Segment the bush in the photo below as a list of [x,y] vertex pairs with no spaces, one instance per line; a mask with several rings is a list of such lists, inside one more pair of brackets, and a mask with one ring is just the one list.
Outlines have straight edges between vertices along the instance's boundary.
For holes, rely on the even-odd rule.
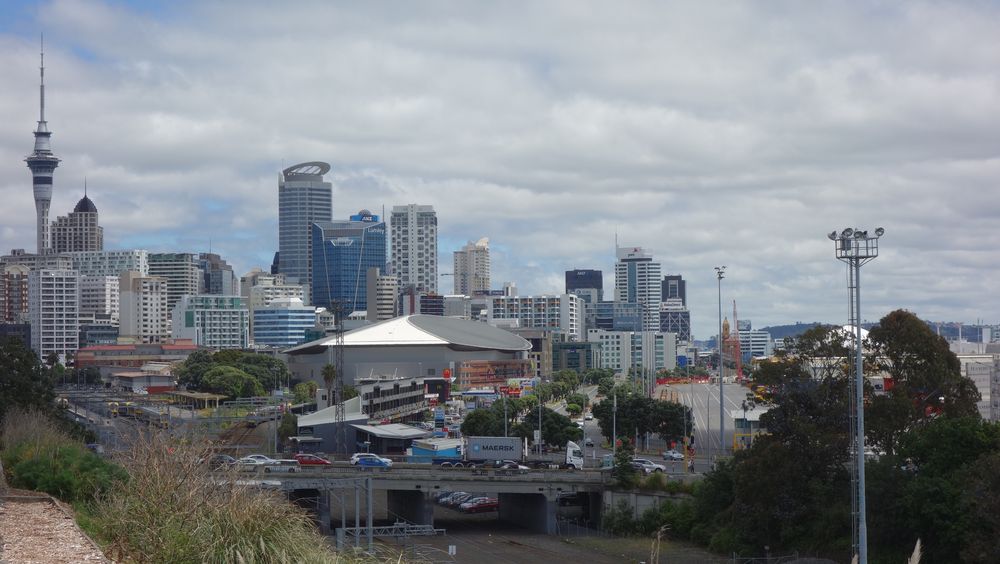
[[655,472],[642,479],[639,486],[641,490],[648,491],[665,491],[668,486],[668,480],[665,474],[659,472]]

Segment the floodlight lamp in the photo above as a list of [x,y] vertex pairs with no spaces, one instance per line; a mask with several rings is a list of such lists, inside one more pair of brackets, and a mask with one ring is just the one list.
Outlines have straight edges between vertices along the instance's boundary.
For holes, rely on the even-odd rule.
[[827,235],[830,240],[836,240],[837,238],[837,233],[836,231],[833,231]]
[[856,230],[853,236],[857,239],[862,239],[867,238],[867,232],[865,231]]
[[854,230],[851,228],[845,228],[841,233],[841,238],[850,238],[854,234]]
[[875,231],[875,236],[877,237],[881,237],[884,233],[885,232],[884,228],[880,227],[877,227]]

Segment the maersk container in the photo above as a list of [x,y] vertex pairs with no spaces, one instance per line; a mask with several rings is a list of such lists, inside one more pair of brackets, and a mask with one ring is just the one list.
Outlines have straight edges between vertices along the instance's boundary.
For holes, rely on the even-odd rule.
[[498,460],[519,460],[523,458],[521,437],[467,437],[466,451],[465,455],[467,460],[493,461]]

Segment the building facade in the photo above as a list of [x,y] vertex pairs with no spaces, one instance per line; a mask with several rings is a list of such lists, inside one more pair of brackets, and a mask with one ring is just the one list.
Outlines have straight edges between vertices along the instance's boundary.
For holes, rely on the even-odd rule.
[[487,322],[494,325],[504,320],[517,320],[521,329],[542,329],[565,335],[571,341],[581,340],[583,336],[582,328],[583,308],[582,301],[578,296],[570,294],[563,294],[555,296],[490,297],[490,306],[487,311]]
[[680,342],[691,342],[691,333],[690,312],[680,298],[669,298],[662,301],[660,305],[660,331],[665,332],[676,333]]
[[78,317],[79,297],[79,274],[72,270],[36,270],[29,273],[29,318],[31,326],[31,344],[34,351],[43,359],[53,352],[65,360],[66,355],[75,353],[78,349],[79,323]]
[[51,228],[52,252],[57,253],[79,251],[98,251],[103,250],[103,228],[99,226],[97,209],[93,202],[86,195],[77,203],[73,211],[66,216],[59,216]]
[[28,281],[30,270],[27,266],[18,264],[0,265],[0,323],[7,323],[18,324],[27,322],[29,309],[29,285]]
[[183,295],[198,295],[202,282],[203,276],[197,255],[193,253],[148,253],[149,275],[162,278],[167,281],[167,304],[168,312],[172,309]]
[[686,282],[681,275],[665,275],[661,284],[661,300],[664,301],[671,299],[679,299],[682,305],[686,305]]
[[383,275],[378,268],[369,268],[366,274],[367,296],[367,320],[371,322],[389,320],[397,315],[399,298],[399,287],[398,280],[395,276]]
[[195,295],[182,297],[172,312],[172,335],[174,339],[185,339],[193,341],[198,346],[216,349],[247,349],[250,343],[249,324],[250,312],[246,305],[246,299],[240,296]]
[[199,268],[201,272],[201,279],[199,289],[199,294],[220,295],[239,295],[240,287],[232,267],[216,253],[199,253]]
[[[302,285],[307,292],[311,289],[312,271],[312,223],[332,221],[332,184],[324,181],[323,175],[329,172],[330,164],[323,162],[306,162],[284,169],[280,178],[278,188],[279,223],[278,230],[279,249],[277,257],[278,272],[287,276],[289,282]],[[306,296],[305,303],[311,303],[311,296]]]
[[662,287],[661,264],[652,260],[652,256],[644,252],[641,247],[618,247],[616,254],[618,261],[615,266],[615,301],[625,303],[638,303],[641,309],[642,331],[658,331],[660,323],[659,315]]
[[603,273],[601,270],[587,269],[573,269],[565,272],[565,292],[579,295],[591,303],[595,303],[603,301]]
[[304,305],[301,297],[284,297],[272,300],[266,305],[252,310],[252,336],[254,344],[259,346],[280,347],[289,347],[305,342],[306,334],[316,324],[316,312],[314,307]]
[[136,272],[143,276],[149,276],[148,252],[144,250],[111,250],[109,251],[92,251],[65,253],[73,261],[73,269],[78,271],[81,276],[120,276],[124,271]]
[[490,263],[489,242],[488,238],[483,238],[475,242],[470,242],[453,254],[453,266],[454,294],[473,296],[490,290],[491,283],[490,274]]
[[80,276],[80,304],[79,309],[81,316],[84,314],[101,315],[102,318],[106,317],[110,324],[117,326],[120,320],[120,277],[110,276]]
[[367,290],[366,275],[369,268],[384,268],[386,261],[386,227],[377,217],[362,209],[365,219],[361,221],[344,221],[318,222],[313,224],[313,249],[312,304],[336,311],[339,306],[346,315],[367,308]]
[[674,369],[676,365],[677,343],[675,334],[655,332],[609,331],[597,329],[588,332],[587,340],[600,345],[600,368],[610,369],[621,374],[639,370],[657,371]]
[[438,290],[438,225],[436,213],[432,205],[409,204],[402,206],[393,206],[391,214],[391,251],[392,273],[399,278],[401,288],[414,287],[417,292],[426,292],[436,294]]
[[168,284],[166,279],[158,277],[144,276],[137,272],[129,271],[121,274],[119,278],[120,298],[120,336],[141,343],[164,343],[170,336],[170,326],[168,304]]

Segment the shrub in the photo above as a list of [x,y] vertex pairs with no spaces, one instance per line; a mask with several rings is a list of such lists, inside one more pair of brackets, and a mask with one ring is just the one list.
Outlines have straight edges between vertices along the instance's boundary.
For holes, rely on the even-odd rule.
[[663,491],[667,489],[668,485],[668,479],[662,472],[655,472],[643,478],[640,484],[640,489],[647,491]]

